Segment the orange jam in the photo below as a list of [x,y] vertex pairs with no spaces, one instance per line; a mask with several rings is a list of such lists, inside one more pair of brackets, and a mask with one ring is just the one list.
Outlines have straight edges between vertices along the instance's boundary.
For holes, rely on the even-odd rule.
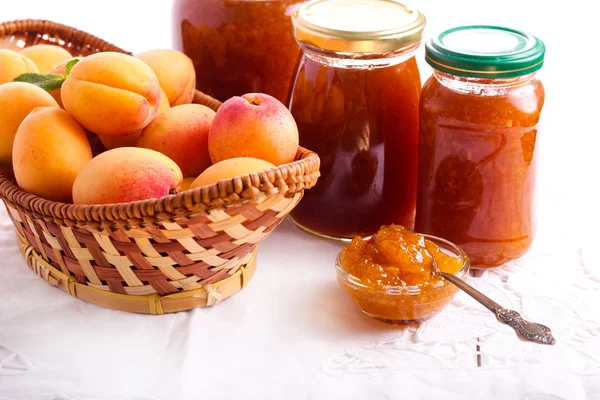
[[380,226],[393,223],[413,227],[415,216],[418,155],[418,106],[421,81],[416,61],[413,57],[401,64],[374,70],[333,68],[305,58],[300,65],[290,108],[298,126],[301,145],[316,152],[321,160],[321,178],[315,187],[306,193],[291,215],[295,222],[311,231],[333,237],[349,238],[374,234]]
[[176,0],[173,9],[174,47],[182,51],[192,59],[196,70],[197,89],[222,101],[248,93],[260,92],[269,94],[286,104],[300,52],[292,32],[290,16],[301,0]]
[[466,259],[460,254],[450,254],[442,249],[438,244],[422,235],[410,231],[399,225],[382,226],[379,231],[368,239],[356,238],[341,251],[338,264],[345,274],[341,274],[340,283],[352,296],[355,301],[365,313],[381,319],[404,323],[424,320],[440,312],[450,301],[458,289],[438,275],[433,274],[432,260],[434,259],[440,271],[456,274],[466,275],[465,267]]
[[[415,230],[449,239],[463,248],[474,267],[493,267],[522,256],[530,246],[535,230],[534,191],[535,187],[537,126],[544,101],[544,86],[536,78],[512,82],[516,87],[509,87],[497,94],[487,96],[459,91],[440,82],[441,73],[428,79],[421,94],[421,113],[418,202]],[[480,80],[478,84],[485,87],[494,85],[491,81]],[[455,84],[464,83],[454,77]]]

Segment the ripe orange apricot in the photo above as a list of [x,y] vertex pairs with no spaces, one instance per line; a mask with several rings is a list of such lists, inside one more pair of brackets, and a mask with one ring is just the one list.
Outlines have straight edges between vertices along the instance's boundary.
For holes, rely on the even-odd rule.
[[143,61],[131,56],[114,52],[101,52],[86,57],[74,66],[69,76],[62,85],[61,94],[64,107],[85,129],[100,135],[111,135],[115,136],[131,134],[141,130],[150,123],[157,113],[160,100],[160,86],[155,73]]
[[222,179],[227,179],[265,170],[275,167],[273,164],[263,160],[249,157],[238,157],[224,160],[213,165],[208,168],[194,180],[190,187],[192,189],[216,183]]
[[60,46],[43,44],[27,47],[20,51],[20,54],[29,58],[35,63],[40,73],[45,74],[50,72],[55,66],[64,61],[72,58],[70,52]]
[[211,161],[208,149],[208,135],[215,113],[211,108],[197,104],[187,104],[171,108],[155,118],[142,132],[141,136],[137,143],[137,147],[149,148],[165,154],[177,163],[181,169],[184,177],[196,177],[203,171],[211,165]]
[[35,73],[39,72],[37,67],[34,62],[27,57],[11,50],[5,49],[0,49],[0,84],[14,81],[15,78],[24,73]]
[[222,104],[218,111],[212,124],[209,136],[209,148],[211,159],[214,163],[230,158],[239,157],[253,157],[268,161],[276,165],[292,162],[295,158],[299,143],[298,129],[295,121],[288,109],[274,97],[264,94],[247,94],[241,97],[233,97]]
[[55,106],[36,108],[26,117],[19,127],[14,141],[13,152],[13,168],[17,184],[24,190],[50,200],[70,203],[73,184],[77,176],[82,169],[92,158],[92,151],[85,132],[66,111]]
[[7,166],[12,166],[12,156],[13,144],[15,136],[19,127],[25,118],[37,107],[58,107],[57,103],[48,92],[32,84],[21,82],[11,82],[0,85],[0,164]]

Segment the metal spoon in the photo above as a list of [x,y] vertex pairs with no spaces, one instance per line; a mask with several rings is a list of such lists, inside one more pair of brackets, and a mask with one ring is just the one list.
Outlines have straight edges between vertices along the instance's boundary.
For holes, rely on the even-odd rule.
[[494,313],[499,322],[506,324],[514,329],[521,340],[543,344],[554,345],[556,341],[552,334],[550,329],[544,325],[524,320],[518,312],[504,308],[468,284],[458,277],[452,274],[440,271],[434,257],[432,257],[433,262],[432,265],[433,273],[441,276],[458,287],[480,303],[493,313]]

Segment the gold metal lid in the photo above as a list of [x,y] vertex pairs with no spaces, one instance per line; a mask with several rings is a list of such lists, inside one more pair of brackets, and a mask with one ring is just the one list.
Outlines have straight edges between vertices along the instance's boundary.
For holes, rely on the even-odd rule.
[[313,0],[302,5],[292,16],[294,34],[298,42],[314,46],[324,50],[340,52],[367,53],[377,53],[397,50],[406,46],[420,42],[425,24],[425,16],[419,11],[395,0]]

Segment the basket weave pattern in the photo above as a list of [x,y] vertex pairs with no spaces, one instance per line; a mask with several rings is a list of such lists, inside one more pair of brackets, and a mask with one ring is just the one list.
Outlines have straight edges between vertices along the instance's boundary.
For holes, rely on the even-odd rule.
[[[51,202],[22,190],[0,173],[0,194],[14,224],[19,244],[29,266],[46,281],[76,297],[105,307],[134,312],[160,314],[216,304],[245,286],[256,268],[256,247],[287,215],[301,199],[304,190],[313,187],[318,178],[319,160],[315,153],[300,147],[295,162],[265,171],[225,180],[213,185],[161,198],[122,204],[85,206]],[[4,47],[23,47],[39,43],[57,44],[76,54],[85,55],[100,51],[114,51],[127,52],[84,32],[47,21],[26,20],[0,24],[0,44]],[[197,91],[193,101],[217,110],[221,103]]]

